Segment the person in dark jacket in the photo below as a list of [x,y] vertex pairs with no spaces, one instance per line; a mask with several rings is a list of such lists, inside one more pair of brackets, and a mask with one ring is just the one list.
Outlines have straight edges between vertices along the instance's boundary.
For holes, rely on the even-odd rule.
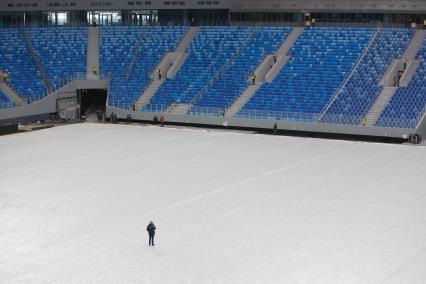
[[160,127],[164,127],[165,121],[165,119],[163,115],[160,117]]
[[102,116],[103,116],[100,110],[98,109],[96,112],[97,117],[98,121],[98,123],[101,123],[102,121]]
[[154,240],[155,232],[156,228],[153,222],[151,220],[147,227],[147,229],[149,236],[149,246],[154,246]]

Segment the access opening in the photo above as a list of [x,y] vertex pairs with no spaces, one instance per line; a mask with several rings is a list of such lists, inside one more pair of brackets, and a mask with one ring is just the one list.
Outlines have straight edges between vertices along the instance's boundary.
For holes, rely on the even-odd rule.
[[101,89],[80,89],[82,90],[77,90],[77,92],[80,108],[80,116],[85,116],[86,120],[93,122],[97,121],[97,112],[100,112],[104,116],[106,108],[107,90]]

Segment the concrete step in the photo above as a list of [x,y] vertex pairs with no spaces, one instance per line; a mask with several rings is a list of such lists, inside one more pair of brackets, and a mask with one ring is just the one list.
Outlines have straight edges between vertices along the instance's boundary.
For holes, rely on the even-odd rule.
[[389,102],[395,93],[398,88],[396,87],[385,87],[379,95],[375,102],[371,107],[368,113],[365,118],[366,120],[366,124],[372,126],[374,125]]
[[416,58],[417,53],[420,49],[423,42],[426,37],[426,31],[422,30],[417,30],[415,34],[411,40],[407,48],[401,58],[396,59],[392,61],[380,82],[380,84],[386,87],[390,87],[394,86],[394,82],[395,78],[398,78],[400,70],[404,72],[404,73],[400,80],[399,85],[403,86],[407,85],[412,78],[419,64],[418,60]]
[[192,106],[192,104],[180,103],[173,103],[166,111],[167,113],[174,114],[187,114],[189,110]]
[[152,80],[156,78],[158,79],[159,71],[160,69],[162,76],[169,78],[174,77],[186,59],[188,55],[186,51],[189,45],[192,41],[200,27],[190,27],[187,32],[173,52],[166,53],[162,60],[157,65],[153,70],[150,76]]
[[400,86],[407,86],[415,74],[420,62],[419,60],[409,60],[406,70],[405,70],[403,75],[400,80]]
[[[150,100],[155,94],[159,89],[164,82],[166,78],[170,78],[174,77],[186,59],[188,55],[186,52],[186,50],[198,31],[200,27],[190,27],[185,35],[179,44],[176,48],[174,52],[166,53],[162,59],[157,65],[152,72],[150,76],[152,80],[150,84],[147,89],[143,92],[135,104],[136,108],[141,110],[148,104]],[[159,78],[159,70],[161,70],[162,78]]]
[[264,83],[260,82],[255,85],[251,85],[247,87],[247,88],[234,102],[226,111],[225,113],[225,117],[232,117],[236,115],[240,110],[250,99],[263,84]]
[[190,27],[185,35],[175,50],[177,52],[186,52],[187,49],[189,45],[192,41],[195,36],[199,30],[201,28],[197,27]]
[[426,30],[416,30],[416,32],[413,37],[404,54],[402,58],[404,58],[407,60],[411,60],[415,59],[418,52],[423,42],[426,37]]
[[231,105],[226,111],[225,114],[226,117],[232,117],[236,115],[239,111],[246,103],[256,92],[263,84],[265,82],[272,82],[279,73],[283,67],[290,58],[286,55],[291,47],[292,47],[302,33],[304,29],[302,28],[294,28],[274,54],[270,54],[266,56],[256,69],[254,73],[256,76],[256,85],[249,85],[246,89]]
[[[87,51],[86,74],[86,79],[90,80],[94,80],[99,79],[99,60],[100,38],[100,28],[98,27],[89,27],[88,30],[88,40]],[[98,74],[94,74],[94,66],[96,70],[96,72]]]
[[144,107],[149,103],[151,99],[155,94],[161,86],[165,80],[165,79],[160,80],[156,79],[157,80],[153,80],[146,90],[144,91],[140,97],[136,102],[136,107],[134,107],[138,110],[143,110]]
[[177,52],[168,52],[170,53],[166,53],[162,60],[159,63],[153,70],[151,74],[150,73],[150,77],[153,81],[155,79],[159,79],[159,70],[161,70],[162,78],[163,79],[164,75],[166,78],[170,78],[174,77],[186,59],[188,55],[187,53]]
[[179,71],[183,64],[186,60],[188,56],[188,53],[185,52],[185,53],[178,52],[176,57],[173,63],[169,69],[168,68],[167,75],[166,73],[167,78],[173,78],[177,73]]
[[268,82],[272,82],[280,72],[289,59],[289,57],[287,54],[290,49],[294,44],[303,32],[305,28],[299,27],[295,27],[292,31],[284,41],[275,54],[272,55],[272,66],[269,70],[264,77],[264,81]]
[[17,105],[25,105],[27,104],[25,100],[20,97],[8,84],[4,82],[0,82],[0,90],[7,96],[8,96],[11,101]]
[[284,66],[288,61],[289,60],[289,56],[283,55],[279,56],[278,55],[276,62],[273,66],[268,72],[265,76],[265,81],[269,83],[270,83],[273,81],[283,68]]
[[290,49],[294,44],[300,36],[303,33],[304,29],[303,27],[295,27],[277,51],[276,54],[279,55],[286,55]]
[[31,56],[39,72],[41,81],[42,81],[48,91],[48,92],[52,91],[52,85],[48,77],[43,63],[39,54],[34,48],[33,46],[27,30],[24,26],[23,28],[20,28],[21,34],[22,36],[27,50]]

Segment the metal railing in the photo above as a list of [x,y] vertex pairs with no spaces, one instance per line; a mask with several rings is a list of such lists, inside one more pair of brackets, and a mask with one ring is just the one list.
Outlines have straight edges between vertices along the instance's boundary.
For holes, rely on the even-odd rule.
[[245,40],[243,44],[237,48],[237,49],[234,54],[231,55],[231,57],[218,71],[200,92],[198,92],[196,96],[195,95],[189,103],[194,105],[199,99],[201,99],[208,90],[210,86],[211,86],[218,80],[219,80],[225,71],[232,66],[235,60],[240,54],[242,49],[243,49],[248,46],[249,42],[250,43],[254,36],[257,30],[253,30]]
[[344,80],[337,89],[334,95],[324,107],[322,111],[320,113],[319,120],[321,119],[323,115],[325,115],[334,102],[339,96],[344,89],[347,84],[352,77],[355,72],[358,72],[358,68],[361,63],[364,59],[368,52],[371,46],[375,40],[380,30],[380,28],[379,28],[375,30],[375,31],[364,51],[356,63],[352,68]]
[[40,56],[33,46],[29,35],[27,29],[23,26],[20,30],[26,47],[31,56],[39,70],[41,79],[47,89],[48,89],[52,88],[51,83],[49,79],[44,65]]
[[[319,120],[320,113],[289,112],[281,111],[242,109],[233,117],[236,118],[251,120],[261,120],[284,121],[299,122],[319,124],[336,124],[352,126],[362,126],[362,116],[358,115],[327,114]],[[380,117],[378,121],[373,125],[376,127],[385,127],[394,128],[413,129],[417,128],[419,124],[426,115],[426,105],[417,119],[413,118],[392,118]],[[142,107],[137,104],[131,104],[118,101],[111,101],[109,106],[141,112],[158,113],[166,113],[170,105],[149,105]],[[220,117],[224,116],[226,112],[226,108],[212,107],[191,107],[185,115],[192,116],[205,116]],[[367,125],[367,120],[364,127],[372,127]]]
[[0,109],[4,109],[9,108],[19,107],[20,106],[13,102],[0,102]]
[[130,76],[134,66],[140,53],[140,48],[141,50],[142,43],[145,37],[145,35],[148,29],[148,26],[144,26],[140,37],[136,45],[134,53],[130,64],[126,72],[126,79],[129,79]]

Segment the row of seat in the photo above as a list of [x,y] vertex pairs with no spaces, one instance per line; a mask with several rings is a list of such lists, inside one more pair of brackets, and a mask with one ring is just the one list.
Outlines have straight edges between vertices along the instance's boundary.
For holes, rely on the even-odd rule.
[[[393,59],[401,58],[405,50],[414,34],[414,31],[410,29],[378,29],[369,48],[352,74],[350,79],[338,93],[336,98],[323,117],[322,122],[359,124],[361,120],[366,114],[384,87],[380,85],[380,81]],[[338,115],[339,119],[334,119]]]
[[175,77],[167,79],[156,93],[151,100],[149,105],[145,109],[147,110],[152,109],[156,106],[168,106],[175,102],[182,103],[189,103],[196,97],[200,96],[206,88],[211,86],[223,70],[234,63],[231,62],[246,42],[250,40],[253,36],[253,29],[246,27],[201,27],[187,49],[188,57],[178,72]]
[[16,28],[5,28],[0,30],[0,70],[6,71],[9,75],[9,86],[13,89],[24,99],[31,101],[39,98],[46,94],[45,87],[40,78],[35,62],[27,49],[21,31]]
[[53,89],[59,88],[63,79],[72,77],[76,73],[86,73],[87,43],[87,39],[88,33],[87,28],[68,28],[31,28],[27,30],[33,47],[39,55],[43,64],[49,80],[52,85]]
[[195,103],[191,112],[200,108],[219,109],[226,109],[238,97],[242,94],[250,83],[250,75],[262,61],[266,55],[274,53],[283,42],[290,32],[291,28],[254,28],[249,38],[239,50],[230,63],[217,80],[215,80],[205,93]]
[[304,30],[289,52],[290,59],[272,83],[265,83],[245,105],[238,115],[246,116],[249,111],[256,111],[261,114],[266,111],[276,112],[279,119],[278,113],[284,112],[291,113],[310,113],[315,114],[320,112],[329,100],[362,53],[373,33],[372,29],[326,28],[315,28]]
[[151,27],[135,27],[103,28],[101,34],[101,46],[100,57],[101,71],[111,74],[111,80],[109,92],[109,101],[118,106],[126,108],[130,108],[141,95],[143,91],[151,82],[150,74],[154,72],[154,69],[167,52],[172,52],[187,31],[187,27],[173,27],[153,26]]
[[426,39],[422,44],[422,45],[417,55],[417,59],[421,62],[420,63],[413,77],[408,86],[398,88],[398,89],[384,110],[376,123],[376,126],[411,128],[415,128],[425,111],[426,105]]

